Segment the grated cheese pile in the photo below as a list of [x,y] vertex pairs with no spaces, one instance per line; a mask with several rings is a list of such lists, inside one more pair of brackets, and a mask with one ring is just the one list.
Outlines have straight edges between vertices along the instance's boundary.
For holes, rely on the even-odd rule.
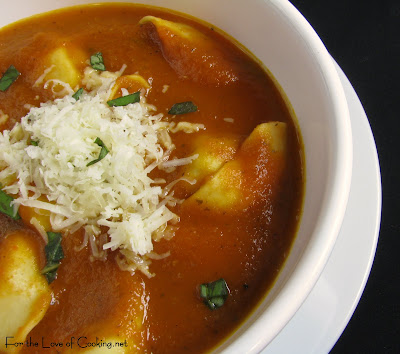
[[[164,151],[160,138],[167,130],[161,114],[152,115],[154,107],[147,104],[143,96],[140,102],[121,107],[108,107],[106,100],[112,80],[108,77],[107,85],[103,89],[83,94],[77,101],[69,95],[32,109],[11,131],[4,131],[0,136],[0,180],[6,193],[17,196],[14,202],[16,206],[21,205],[51,211],[50,221],[54,231],[73,232],[84,226],[88,237],[96,238],[101,234],[101,227],[108,227],[108,236],[102,248],[119,251],[126,269],[133,271],[138,268],[149,276],[147,256],[152,254],[154,238],[165,229],[167,223],[177,221],[178,217],[168,209],[168,204],[173,204],[173,198],[162,200],[166,196],[162,188],[149,177],[150,172],[168,159],[168,150]],[[110,152],[105,157],[93,165],[87,166],[88,163],[98,158],[101,147],[94,142],[99,137]],[[176,165],[190,163],[196,156],[177,161]],[[37,142],[37,146],[32,145],[31,141]]]

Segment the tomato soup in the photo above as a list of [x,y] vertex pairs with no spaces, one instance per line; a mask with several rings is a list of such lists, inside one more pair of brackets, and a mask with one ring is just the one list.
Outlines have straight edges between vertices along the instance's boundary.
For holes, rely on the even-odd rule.
[[[210,351],[241,325],[273,284],[290,251],[300,219],[304,185],[301,138],[287,103],[267,71],[244,49],[220,30],[199,20],[161,9],[138,5],[120,4],[81,6],[55,11],[23,20],[0,30],[0,72],[5,73],[10,66],[18,69],[19,76],[8,88],[0,92],[1,127],[4,132],[10,130],[36,107],[63,97],[64,81],[75,93],[80,88],[90,93],[88,81],[84,81],[85,72],[97,59],[104,64],[106,72],[119,73],[114,85],[126,96],[140,91],[155,114],[163,114],[158,124],[163,124],[171,139],[171,148],[164,144],[163,153],[169,150],[164,167],[151,169],[149,176],[161,186],[171,199],[165,202],[174,217],[157,230],[162,237],[153,237],[147,272],[127,267],[126,258],[118,248],[102,248],[110,239],[107,221],[98,227],[105,239],[101,242],[97,232],[89,235],[99,247],[95,256],[91,242],[84,243],[86,228],[54,230],[52,217],[38,226],[31,222],[37,208],[21,203],[19,210],[20,220],[12,220],[8,215],[0,215],[0,247],[9,247],[5,241],[17,233],[30,240],[28,246],[34,244],[39,270],[46,266],[46,241],[40,231],[61,233],[63,257],[56,262],[56,272],[48,283],[50,297],[41,319],[34,322],[23,340],[22,352],[76,352],[115,345],[123,352],[166,353],[200,353]],[[94,144],[92,160],[99,165],[115,155],[103,137]],[[30,145],[41,144],[44,140],[32,138]],[[27,347],[28,340],[39,343],[38,347]],[[63,347],[55,348],[52,343],[62,343]],[[222,286],[223,293],[212,293]],[[171,165],[167,161],[184,161]],[[2,170],[8,164],[2,160]]]

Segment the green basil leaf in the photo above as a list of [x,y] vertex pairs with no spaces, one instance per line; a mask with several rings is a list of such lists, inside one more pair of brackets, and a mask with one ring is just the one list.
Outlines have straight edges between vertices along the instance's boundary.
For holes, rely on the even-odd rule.
[[101,71],[105,71],[106,69],[104,63],[103,57],[101,52],[99,52],[94,54],[93,54],[90,59],[90,64],[93,69]]
[[94,142],[101,147],[101,152],[100,150],[99,156],[98,158],[90,162],[86,165],[87,167],[92,165],[98,162],[104,158],[109,152],[109,151],[101,139],[97,137]]
[[13,82],[17,79],[20,74],[20,73],[12,64],[6,71],[3,75],[0,80],[0,90],[4,92],[6,90],[10,87]]
[[39,142],[40,141],[36,141],[32,140],[31,139],[30,144],[34,146],[38,146]]
[[47,232],[48,238],[48,242],[46,246],[45,247],[45,251],[47,263],[47,265],[50,264],[59,262],[60,260],[64,258],[63,249],[62,251],[61,243],[62,237],[61,233],[49,232]]
[[55,280],[60,262],[64,257],[64,255],[61,243],[62,237],[61,233],[47,232],[48,238],[48,242],[45,248],[46,262],[46,266],[42,269],[41,273],[45,275],[48,282],[49,283]]
[[14,210],[14,206],[10,203],[15,199],[4,192],[4,191],[0,189],[0,212],[1,212],[16,220],[20,219],[20,215],[19,215],[17,210]]
[[46,278],[46,279],[49,284],[53,282],[56,279],[57,275],[57,268],[56,270],[50,271],[46,273],[43,273]]
[[56,263],[52,263],[46,264],[46,266],[41,270],[42,274],[51,273],[57,270],[60,264],[58,262]]
[[222,278],[214,282],[201,284],[199,289],[200,291],[200,296],[203,300],[206,305],[212,310],[218,309],[223,306],[229,294],[229,289],[227,284],[225,280]]
[[177,115],[189,113],[197,111],[198,108],[197,107],[193,102],[189,101],[185,102],[183,102],[174,104],[168,112],[169,114],[173,115]]
[[124,96],[108,101],[107,100],[107,104],[111,107],[112,106],[125,106],[132,103],[136,103],[140,101],[140,91],[139,91],[132,94]]
[[72,96],[75,100],[78,100],[82,94],[83,92],[83,88],[79,88]]
[[200,297],[204,299],[207,299],[208,297],[208,288],[207,284],[201,284],[200,287]]

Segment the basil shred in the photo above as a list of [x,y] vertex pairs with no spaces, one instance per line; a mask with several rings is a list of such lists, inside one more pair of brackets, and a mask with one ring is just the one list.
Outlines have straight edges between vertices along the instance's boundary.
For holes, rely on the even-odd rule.
[[187,102],[183,102],[174,104],[168,112],[169,114],[173,115],[177,115],[189,113],[197,111],[198,108],[197,107],[194,103],[190,101],[185,101]]
[[99,156],[98,158],[90,162],[86,165],[87,167],[92,165],[98,162],[104,158],[108,153],[109,151],[103,142],[99,137],[97,137],[94,142],[95,143],[101,147],[101,152],[100,150]]
[[106,69],[104,63],[103,57],[101,52],[97,52],[90,57],[90,64],[93,69],[101,71],[105,71]]
[[107,103],[110,107],[115,106],[125,106],[132,103],[136,103],[140,101],[140,91],[137,92],[111,100],[107,101]]
[[12,65],[10,65],[10,66],[4,73],[0,80],[0,91],[6,91],[11,85],[18,77],[20,74],[20,72]]
[[61,261],[64,257],[63,250],[61,244],[62,237],[61,233],[47,232],[48,238],[48,242],[45,247],[46,263],[45,267],[43,268],[41,272],[46,278],[49,284],[55,280],[57,276],[57,271]]
[[210,283],[204,283],[200,285],[199,289],[200,293],[200,297],[202,298],[204,303],[212,310],[218,309],[223,306],[229,294],[229,289],[227,284],[225,280],[222,278]]
[[12,201],[15,199],[4,192],[4,191],[0,189],[0,212],[1,212],[15,220],[16,220],[20,219],[20,215],[18,214],[18,210],[13,208]]
[[79,88],[72,96],[76,101],[79,100],[79,99],[83,92],[83,88]]

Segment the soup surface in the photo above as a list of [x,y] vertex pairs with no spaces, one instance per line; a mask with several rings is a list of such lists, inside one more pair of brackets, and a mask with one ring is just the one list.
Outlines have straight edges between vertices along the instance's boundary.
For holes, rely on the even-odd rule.
[[[26,333],[8,333],[8,343],[1,343],[2,350],[21,350],[25,352],[72,352],[106,348],[109,344],[122,352],[173,353],[204,352],[213,348],[240,325],[272,285],[287,256],[297,229],[303,193],[302,150],[298,132],[285,102],[271,79],[258,63],[218,30],[197,20],[151,7],[111,4],[71,8],[34,17],[8,26],[0,31],[0,72],[4,73],[12,65],[21,73],[12,85],[0,93],[1,131],[9,130],[35,107],[62,97],[65,82],[75,91],[79,88],[92,91],[84,79],[92,54],[101,53],[107,73],[118,73],[116,85],[123,90],[112,97],[140,92],[155,114],[161,114],[175,149],[171,148],[166,160],[191,158],[180,165],[154,169],[148,173],[153,181],[157,180],[171,198],[166,205],[177,218],[168,221],[157,233],[168,233],[168,237],[153,237],[150,265],[129,271],[122,270],[120,249],[93,250],[93,245],[101,246],[110,241],[106,225],[100,227],[104,240],[92,233],[93,242],[84,243],[86,228],[56,230],[48,219],[39,225],[32,223],[32,214],[37,220],[50,217],[33,206],[20,204],[19,213],[22,220],[13,220],[8,216],[0,214],[0,265],[5,269],[16,249],[25,250],[20,259],[34,259],[39,270],[48,263],[43,232],[61,232],[63,254],[54,279],[49,285],[42,274],[32,278],[46,296],[25,306],[43,312],[21,320]],[[200,285],[213,282],[223,278],[229,289],[229,296],[217,296],[224,304],[215,309],[202,297]],[[175,103],[191,102],[182,115],[169,111]],[[4,153],[0,156],[2,170],[7,164]],[[21,268],[21,283],[27,279],[26,271]],[[169,143],[163,142],[163,152],[168,151]],[[2,180],[2,188],[12,182]],[[0,303],[5,295],[0,288]],[[10,345],[18,340],[24,345]],[[22,266],[25,261],[14,261]]]

